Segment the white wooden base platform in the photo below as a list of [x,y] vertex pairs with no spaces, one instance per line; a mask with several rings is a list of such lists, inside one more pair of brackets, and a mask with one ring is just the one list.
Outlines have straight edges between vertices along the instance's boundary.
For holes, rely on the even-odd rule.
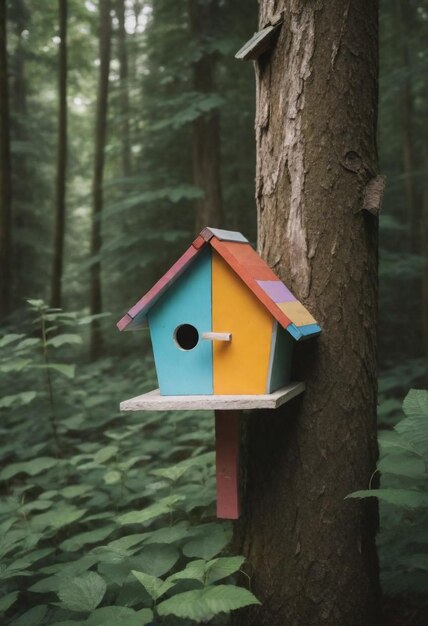
[[121,402],[120,411],[156,411],[179,410],[229,410],[252,409],[273,409],[277,408],[301,393],[305,390],[305,385],[302,381],[285,386],[270,394],[254,395],[205,395],[183,396],[161,396],[158,388],[152,391]]

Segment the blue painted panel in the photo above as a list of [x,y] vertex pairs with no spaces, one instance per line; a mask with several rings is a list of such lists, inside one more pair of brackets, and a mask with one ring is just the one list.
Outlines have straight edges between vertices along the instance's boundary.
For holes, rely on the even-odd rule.
[[307,325],[301,326],[299,328],[300,331],[303,335],[305,339],[310,337],[319,335],[321,333],[321,329],[319,325],[317,324],[311,324]]
[[[156,367],[161,395],[204,395],[213,393],[213,370],[212,341],[202,340],[202,333],[212,329],[211,285],[212,281],[211,258],[211,249],[202,251],[180,278],[165,292],[149,312],[148,317]],[[192,324],[199,332],[199,342],[192,350],[183,350],[177,344],[174,337],[175,330],[182,324]]]
[[273,343],[273,356],[269,370],[268,393],[271,393],[290,382],[291,361],[294,341],[288,332],[282,328],[279,324],[277,324],[276,333],[274,330]]
[[286,329],[289,334],[297,341],[303,338],[303,336],[301,332],[300,331],[300,327],[297,327],[295,324],[291,323]]

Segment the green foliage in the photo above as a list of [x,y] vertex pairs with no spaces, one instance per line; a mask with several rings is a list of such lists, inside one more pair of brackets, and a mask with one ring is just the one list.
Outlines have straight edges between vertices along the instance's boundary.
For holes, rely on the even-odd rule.
[[391,595],[403,593],[424,594],[428,583],[427,551],[428,539],[428,391],[412,389],[403,401],[403,410],[405,417],[396,424],[392,431],[382,432],[379,439],[381,454],[378,470],[381,474],[381,487],[377,489],[361,490],[347,496],[354,498],[377,497],[380,503],[381,527],[378,543],[381,565],[381,573],[384,590]]
[[[237,608],[258,602],[251,593],[234,585],[233,576],[242,568],[244,557],[226,555],[231,535],[230,524],[215,520],[213,421],[210,415],[192,412],[139,414],[130,412],[120,415],[117,409],[120,400],[154,385],[151,362],[145,358],[146,384],[141,385],[141,356],[87,363],[80,352],[89,317],[51,310],[41,301],[30,301],[29,332],[12,333],[1,338],[0,359],[1,365],[24,361],[17,374],[13,367],[6,368],[0,381],[1,391],[15,388],[22,400],[2,408],[0,451],[2,466],[0,474],[0,608],[3,625],[103,625],[117,622],[140,626],[161,619],[165,626],[177,624],[177,619],[186,619],[188,623],[207,621]],[[47,367],[52,364],[76,368],[73,379]],[[32,388],[38,389],[30,403],[22,401]]]

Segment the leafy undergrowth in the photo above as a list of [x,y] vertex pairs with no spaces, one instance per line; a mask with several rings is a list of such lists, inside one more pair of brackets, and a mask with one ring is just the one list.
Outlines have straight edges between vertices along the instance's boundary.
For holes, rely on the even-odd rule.
[[228,611],[258,602],[249,590],[233,585],[233,575],[241,569],[243,557],[226,555],[231,536],[231,525],[216,521],[214,513],[215,494],[212,415],[199,412],[118,413],[118,401],[154,387],[154,380],[147,379],[150,363],[134,357],[122,362],[112,358],[75,366],[82,346],[82,335],[91,318],[49,310],[41,301],[30,301],[34,322],[31,333],[9,333],[0,339],[1,400],[0,455],[2,466],[0,473],[0,623],[12,626],[98,626],[118,623],[122,626],[164,625],[169,626],[206,622],[224,624]]
[[[403,604],[403,599],[407,598],[407,606],[424,606],[426,612],[426,590],[428,586],[428,390],[412,389],[403,402],[403,410],[405,417],[396,424],[393,430],[382,432],[379,437],[380,451],[380,460],[377,467],[381,475],[380,489],[354,492],[350,497],[362,497],[377,496],[380,506],[380,532],[378,538],[378,545],[381,569],[381,580],[384,593],[391,598],[396,598],[399,605]],[[417,608],[411,611],[415,620],[421,609]]]

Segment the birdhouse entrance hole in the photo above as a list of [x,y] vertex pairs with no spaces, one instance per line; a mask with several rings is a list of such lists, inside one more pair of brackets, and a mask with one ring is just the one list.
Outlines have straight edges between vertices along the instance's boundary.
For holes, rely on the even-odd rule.
[[189,324],[182,324],[175,329],[174,336],[175,341],[180,348],[187,351],[195,348],[198,343],[199,339],[199,334],[197,329],[193,325]]

